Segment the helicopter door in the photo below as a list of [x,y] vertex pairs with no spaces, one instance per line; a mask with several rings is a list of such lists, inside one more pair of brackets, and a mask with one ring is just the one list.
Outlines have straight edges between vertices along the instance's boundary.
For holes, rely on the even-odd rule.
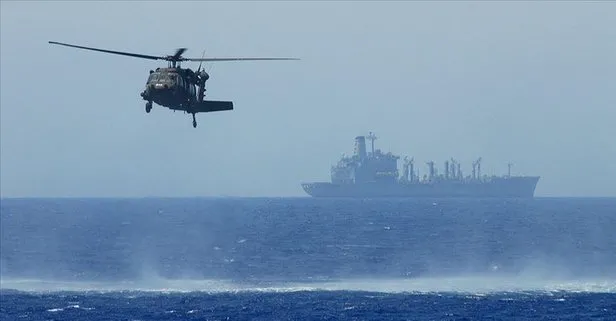
[[194,96],[194,87],[190,81],[186,81],[184,87],[187,95],[192,97],[193,96]]
[[180,86],[182,86],[182,90],[185,94],[186,92],[186,81],[183,76],[182,78],[180,75]]
[[185,92],[185,88],[184,81],[183,77],[180,75],[178,75],[178,85],[177,83],[179,90],[180,88],[181,92]]

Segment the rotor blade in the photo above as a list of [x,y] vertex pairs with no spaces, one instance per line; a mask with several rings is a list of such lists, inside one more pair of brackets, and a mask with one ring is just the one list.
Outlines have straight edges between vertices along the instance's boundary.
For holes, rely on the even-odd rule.
[[268,60],[301,60],[298,58],[182,58],[182,60],[189,61],[212,61],[210,62],[219,61],[247,61]]
[[129,56],[140,58],[156,60],[162,59],[166,59],[167,58],[163,57],[147,55],[132,53],[116,51],[87,47],[56,42],[54,41],[49,41],[50,44],[54,44],[71,47],[83,49],[96,51],[114,54]]
[[176,53],[172,56],[174,58],[172,59],[178,60],[183,53],[188,49],[186,48],[181,48],[177,49]]

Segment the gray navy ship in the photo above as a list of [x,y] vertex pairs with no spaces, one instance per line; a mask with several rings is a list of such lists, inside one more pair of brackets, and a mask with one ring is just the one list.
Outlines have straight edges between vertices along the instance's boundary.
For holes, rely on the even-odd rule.
[[[331,168],[331,182],[321,182],[301,183],[302,187],[306,193],[314,197],[350,197],[357,198],[402,197],[444,198],[454,197],[481,198],[533,198],[536,186],[539,180],[540,176],[511,176],[511,164],[508,164],[508,174],[501,176],[493,176],[481,175],[481,157],[472,163],[472,175],[463,176],[460,163],[453,159],[444,162],[443,173],[439,173],[433,161],[427,162],[427,173],[420,177],[415,170],[413,159],[404,158],[402,175],[399,174],[398,165],[399,156],[395,155],[390,152],[386,153],[374,149],[375,134],[371,133],[367,136],[356,136],[355,141],[355,150],[352,156],[342,156],[338,163]],[[371,140],[371,152],[366,151],[366,138]]]

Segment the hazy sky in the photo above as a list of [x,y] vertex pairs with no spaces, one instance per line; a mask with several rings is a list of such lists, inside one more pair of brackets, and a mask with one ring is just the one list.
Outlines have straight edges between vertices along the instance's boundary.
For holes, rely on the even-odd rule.
[[[513,174],[541,175],[536,196],[616,196],[616,3],[548,2],[350,2],[299,1],[245,2],[114,2],[72,1],[63,2],[5,1],[1,3],[0,178],[2,196],[303,196],[300,181],[328,181],[330,167],[344,153],[353,153],[353,137],[373,131],[378,135],[377,148],[415,157],[422,175],[427,170],[426,161],[435,160],[441,169],[443,160],[453,157],[461,161],[463,171],[470,173],[472,159],[483,156],[483,173],[505,174],[508,162],[514,162]],[[212,66],[207,94],[210,99],[235,101],[235,111],[198,115],[199,127],[192,128],[190,115],[155,106],[147,115],[140,95],[150,70],[167,63],[99,53],[47,44],[49,40],[156,55],[172,54],[177,47],[188,47],[185,57],[200,57],[204,49],[208,56],[298,56],[302,61],[252,62],[223,62]]]

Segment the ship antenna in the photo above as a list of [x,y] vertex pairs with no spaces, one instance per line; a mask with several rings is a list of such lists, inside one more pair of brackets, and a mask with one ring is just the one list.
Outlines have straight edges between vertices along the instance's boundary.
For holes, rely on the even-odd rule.
[[477,160],[472,163],[473,167],[473,179],[479,179],[481,178],[480,169],[480,163],[482,158],[480,156]]
[[479,157],[477,160],[477,167],[478,177],[481,178],[481,163],[482,157]]
[[369,135],[367,137],[370,141],[371,139],[371,149],[373,156],[374,154],[374,140],[378,139],[377,138],[372,132],[369,132]]

